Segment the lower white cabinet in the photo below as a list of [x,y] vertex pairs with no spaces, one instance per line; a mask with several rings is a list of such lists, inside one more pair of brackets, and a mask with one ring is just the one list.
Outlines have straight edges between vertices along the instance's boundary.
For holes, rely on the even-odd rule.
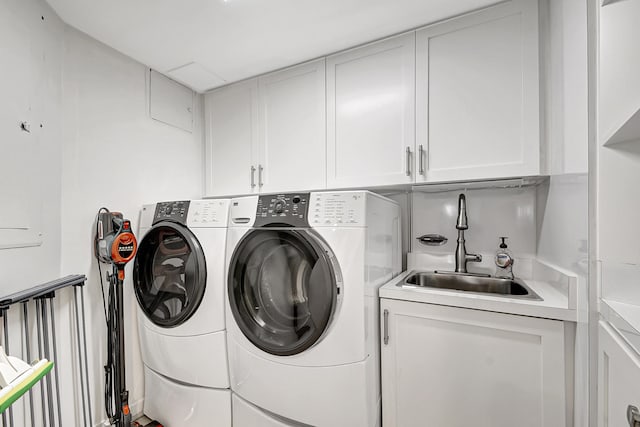
[[566,427],[573,417],[567,408],[567,355],[565,349],[565,324],[560,321],[381,298],[382,346],[382,394],[383,426],[388,427],[444,427],[464,427],[472,425],[478,427]]
[[[607,322],[601,321],[599,325],[599,359],[598,363],[599,369],[598,396],[598,427],[618,427],[635,426],[628,419],[628,412],[632,412],[632,407],[640,408],[640,357]],[[640,422],[640,411],[635,409]]]

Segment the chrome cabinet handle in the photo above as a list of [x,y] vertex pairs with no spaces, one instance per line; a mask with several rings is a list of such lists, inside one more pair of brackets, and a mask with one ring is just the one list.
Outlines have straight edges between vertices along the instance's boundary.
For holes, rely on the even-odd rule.
[[419,174],[421,175],[425,175],[424,164],[424,159],[425,151],[423,145],[419,145]]
[[410,163],[411,159],[411,152],[410,147],[407,146],[406,149],[406,176],[410,177],[411,175],[411,167]]
[[251,169],[251,188],[255,188],[256,187],[255,180],[255,173],[256,169],[252,164]]
[[388,322],[389,312],[386,308],[383,313],[384,322],[383,331],[383,336],[384,344],[388,346],[389,339]]
[[627,410],[627,418],[630,427],[640,427],[640,412],[637,407],[632,405],[628,405]]
[[260,165],[258,167],[258,183],[259,187],[262,187],[263,185],[263,181],[262,177],[263,167],[264,166]]

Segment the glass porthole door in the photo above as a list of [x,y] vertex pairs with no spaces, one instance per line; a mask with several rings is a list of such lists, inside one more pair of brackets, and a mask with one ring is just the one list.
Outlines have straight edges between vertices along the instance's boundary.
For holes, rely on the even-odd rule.
[[140,307],[149,320],[158,325],[164,327],[174,327],[183,323],[193,315],[199,306],[204,294],[206,283],[206,266],[203,251],[197,239],[190,230],[179,224],[168,222],[159,222],[141,239],[134,265],[134,284],[136,297]]
[[249,232],[241,241],[235,251],[230,264],[228,283],[228,291],[230,307],[237,324],[248,339],[259,348],[271,354],[284,356],[298,354],[315,344],[329,325],[337,301],[337,287],[334,269],[327,252],[314,236],[305,230],[293,229],[256,229]]

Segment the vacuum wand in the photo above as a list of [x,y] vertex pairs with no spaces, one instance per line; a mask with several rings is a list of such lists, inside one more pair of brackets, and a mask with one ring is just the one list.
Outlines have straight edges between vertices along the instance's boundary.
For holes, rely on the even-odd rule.
[[111,276],[111,283],[110,294],[113,298],[109,305],[115,309],[109,314],[110,322],[108,322],[110,329],[110,350],[112,362],[110,369],[114,369],[113,376],[113,388],[115,412],[112,417],[115,421],[115,425],[123,427],[130,427],[132,422],[128,401],[128,392],[126,388],[126,379],[125,358],[124,325],[123,292],[123,279],[121,275],[124,269],[114,266],[114,270]]
[[124,266],[135,257],[137,249],[137,241],[131,230],[131,224],[129,220],[123,219],[122,213],[112,212],[102,208],[98,215],[95,243],[95,254],[99,262],[106,263],[112,265],[112,271],[109,275],[109,291],[108,306],[105,310],[107,326],[107,345],[108,349],[107,362],[105,369],[105,407],[111,424],[121,427],[131,427],[132,420],[128,400],[128,392],[126,386],[123,288],[125,276]]

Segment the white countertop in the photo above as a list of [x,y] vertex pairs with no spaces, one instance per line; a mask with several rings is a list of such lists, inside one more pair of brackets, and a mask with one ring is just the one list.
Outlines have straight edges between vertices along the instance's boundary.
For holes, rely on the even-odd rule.
[[[477,294],[468,292],[437,289],[413,286],[402,286],[402,284],[411,271],[406,271],[378,289],[380,298],[385,298],[450,306],[504,313],[568,321],[577,321],[576,299],[570,296],[576,291],[571,289],[571,284],[565,288],[542,280],[523,280],[531,289],[541,297],[543,301],[518,298],[511,298],[487,294]],[[434,270],[416,268],[415,271],[432,271]]]

